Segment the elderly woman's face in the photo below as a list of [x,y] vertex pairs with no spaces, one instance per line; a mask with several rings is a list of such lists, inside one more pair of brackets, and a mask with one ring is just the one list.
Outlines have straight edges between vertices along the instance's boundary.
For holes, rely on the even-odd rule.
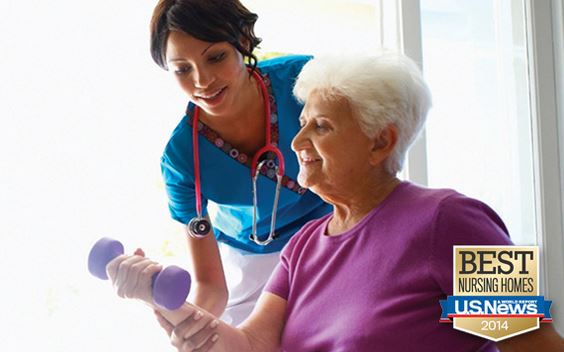
[[300,167],[298,182],[302,185],[321,195],[341,189],[349,188],[358,182],[360,178],[368,176],[371,168],[369,161],[370,155],[373,145],[372,140],[365,135],[352,113],[349,103],[343,98],[335,98],[327,99],[317,91],[313,91],[309,96],[300,117],[301,129],[292,142],[292,148],[297,155]]

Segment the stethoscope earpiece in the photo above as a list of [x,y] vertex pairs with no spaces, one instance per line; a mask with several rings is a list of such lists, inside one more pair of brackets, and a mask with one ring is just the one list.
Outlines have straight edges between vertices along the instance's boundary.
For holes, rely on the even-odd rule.
[[191,219],[188,225],[188,233],[194,238],[200,239],[207,236],[211,229],[211,225],[209,221],[205,218],[201,217],[198,217]]

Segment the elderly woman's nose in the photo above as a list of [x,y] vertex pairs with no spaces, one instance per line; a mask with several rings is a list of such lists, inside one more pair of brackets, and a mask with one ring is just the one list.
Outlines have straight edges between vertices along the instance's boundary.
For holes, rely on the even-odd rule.
[[291,143],[291,149],[295,152],[297,152],[301,150],[307,146],[308,140],[306,136],[306,133],[304,128],[302,128],[293,139]]

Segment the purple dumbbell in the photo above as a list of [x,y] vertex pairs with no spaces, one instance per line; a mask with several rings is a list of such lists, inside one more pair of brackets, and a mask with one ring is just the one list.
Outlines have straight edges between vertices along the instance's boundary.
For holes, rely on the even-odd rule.
[[[154,303],[163,308],[170,310],[174,310],[178,308],[185,302],[190,290],[191,282],[191,277],[187,271],[177,266],[169,266],[153,276],[152,281],[152,290]],[[88,260],[88,269],[92,275],[103,280],[107,280],[106,266],[111,260],[124,253],[124,247],[119,241],[105,237],[96,242],[90,252]]]

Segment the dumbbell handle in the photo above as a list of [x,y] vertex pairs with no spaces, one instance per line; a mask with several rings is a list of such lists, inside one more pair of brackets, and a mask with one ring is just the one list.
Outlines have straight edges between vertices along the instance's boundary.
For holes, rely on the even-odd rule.
[[[152,281],[152,286],[153,300],[156,305],[167,310],[174,310],[180,307],[185,302],[190,290],[191,280],[189,273],[185,270],[176,266],[169,266],[153,276]],[[111,260],[124,253],[124,247],[119,241],[105,237],[97,241],[91,249],[88,259],[88,269],[92,275],[103,280],[107,280],[106,266]]]

